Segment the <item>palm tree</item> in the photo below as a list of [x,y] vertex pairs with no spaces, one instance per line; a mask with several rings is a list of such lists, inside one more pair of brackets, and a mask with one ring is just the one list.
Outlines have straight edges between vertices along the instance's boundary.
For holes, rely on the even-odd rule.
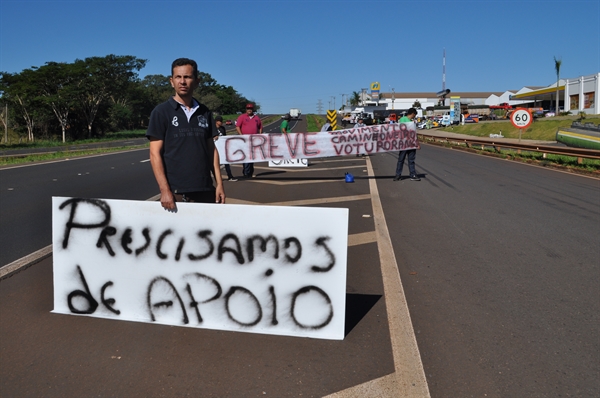
[[556,102],[555,115],[558,116],[559,114],[559,83],[560,69],[562,64],[562,60],[561,59],[557,59],[556,56],[554,58],[556,74],[557,76],[556,97]]
[[353,106],[358,106],[358,105],[360,101],[360,93],[355,91],[351,93],[350,100],[350,104]]

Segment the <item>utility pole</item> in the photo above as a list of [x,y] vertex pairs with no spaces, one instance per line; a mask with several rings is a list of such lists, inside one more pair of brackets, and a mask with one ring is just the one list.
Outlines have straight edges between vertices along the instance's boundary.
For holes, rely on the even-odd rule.
[[442,91],[445,91],[446,89],[446,54],[445,49],[444,47],[443,54],[443,67],[442,86]]
[[333,101],[333,106],[332,110],[336,110],[335,104],[335,100],[336,96],[331,96],[331,97]]
[[323,109],[322,111],[323,106],[322,101],[323,100],[319,99],[317,105],[317,114],[323,114]]
[[367,88],[361,88],[361,96],[363,108],[365,105],[365,95],[367,94],[365,94],[367,90]]
[[391,88],[392,94],[392,110],[394,110],[395,95],[394,88]]

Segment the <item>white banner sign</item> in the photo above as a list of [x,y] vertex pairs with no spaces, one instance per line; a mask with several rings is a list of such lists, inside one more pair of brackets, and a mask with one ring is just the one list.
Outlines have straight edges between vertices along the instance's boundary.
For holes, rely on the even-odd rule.
[[202,328],[340,340],[344,338],[348,218],[348,209],[329,208],[201,204],[193,203],[178,203],[176,212],[166,212],[158,202],[110,200],[53,197],[54,312],[103,318]]
[[271,160],[268,165],[270,167],[308,167],[308,160],[306,159],[288,159],[286,160],[279,160],[275,161]]
[[418,148],[418,142],[415,122],[409,123],[388,124],[324,132],[308,133],[237,135],[233,135],[221,137],[216,141],[221,163],[249,163],[304,158],[304,159],[364,154],[373,154],[391,151],[397,151]]

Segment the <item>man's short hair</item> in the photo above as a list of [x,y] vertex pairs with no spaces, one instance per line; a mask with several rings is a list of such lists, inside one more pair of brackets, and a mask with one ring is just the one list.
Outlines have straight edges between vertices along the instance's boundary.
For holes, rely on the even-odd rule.
[[416,109],[414,108],[410,108],[409,110],[408,108],[407,115],[413,114],[416,115],[417,113]]
[[172,65],[171,76],[173,76],[175,66],[176,67],[190,65],[193,67],[193,74],[196,79],[198,78],[198,68],[197,64],[194,60],[186,58],[179,58],[174,61],[173,61]]

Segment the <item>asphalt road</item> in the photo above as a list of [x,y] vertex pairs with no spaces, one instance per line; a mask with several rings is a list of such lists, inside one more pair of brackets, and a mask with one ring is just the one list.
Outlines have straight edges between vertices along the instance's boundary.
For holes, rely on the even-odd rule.
[[[417,170],[423,181],[392,181],[397,155],[391,153],[362,158],[350,157],[325,160],[301,171],[270,170],[259,165],[257,179],[226,184],[228,197],[250,203],[298,203],[303,200],[315,206],[349,207],[351,236],[368,236],[375,228],[372,211],[368,182],[375,180],[392,243],[431,397],[512,397],[599,396],[598,361],[600,357],[599,300],[600,181],[594,179],[424,144],[417,156]],[[349,247],[347,333],[343,343],[151,325],[52,314],[52,281],[51,258],[0,282],[0,387],[7,396],[324,396],[394,373],[388,317],[376,241]],[[144,200],[158,193],[145,150],[49,164],[0,170],[1,265],[50,244],[50,196],[77,196]],[[342,183],[345,170],[354,172],[356,184]],[[369,162],[375,174],[372,178],[366,173]],[[241,168],[234,165],[234,174],[241,175]]]
[[[417,157],[417,169],[423,181],[392,182],[390,178],[378,180],[379,190],[398,261],[399,268],[432,397],[551,397],[566,396],[591,397],[600,395],[600,384],[597,375],[600,352],[599,316],[600,212],[600,184],[598,180],[428,145],[424,145]],[[372,158],[376,175],[390,175],[397,158],[392,153]]]
[[0,264],[5,265],[52,243],[51,236],[51,196],[144,200],[156,194],[157,188],[148,159],[148,148],[121,153],[113,153],[91,157],[79,158],[0,169],[0,216],[2,223],[0,230],[0,239],[2,246],[0,253]]

